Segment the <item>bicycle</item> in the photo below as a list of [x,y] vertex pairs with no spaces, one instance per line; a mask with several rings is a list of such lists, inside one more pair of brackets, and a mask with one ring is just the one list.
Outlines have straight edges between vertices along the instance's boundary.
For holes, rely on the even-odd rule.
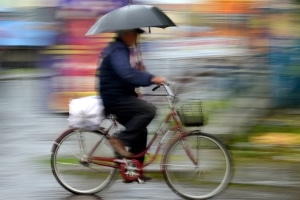
[[[165,145],[160,163],[160,170],[166,183],[172,191],[182,198],[196,200],[212,198],[224,190],[230,182],[232,171],[232,165],[230,155],[223,143],[213,135],[203,133],[199,130],[187,131],[186,126],[199,126],[203,125],[203,117],[201,103],[194,101],[177,106],[177,99],[169,84],[163,84],[151,89],[154,91],[162,86],[166,89],[169,110],[161,124],[148,143],[146,149],[142,152],[129,158],[116,158],[114,152],[108,140],[111,136],[111,131],[117,128],[118,124],[116,118],[112,116],[105,119],[110,122],[107,128],[101,127],[96,131],[70,128],[57,137],[52,147],[51,154],[51,166],[53,174],[60,185],[67,190],[75,194],[94,194],[102,191],[108,187],[114,180],[118,170],[124,180],[143,182],[139,178],[143,173],[143,169],[152,163],[158,157],[163,145]],[[133,158],[145,155],[147,158],[143,164]],[[150,155],[150,149],[154,144],[158,145],[154,149],[154,153]],[[195,111],[196,115],[192,115]]]

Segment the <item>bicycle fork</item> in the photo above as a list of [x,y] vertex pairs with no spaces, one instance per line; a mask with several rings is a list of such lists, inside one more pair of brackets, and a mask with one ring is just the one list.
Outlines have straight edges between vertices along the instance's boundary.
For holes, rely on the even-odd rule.
[[183,148],[187,155],[190,159],[194,165],[195,169],[195,173],[193,174],[202,175],[206,173],[203,171],[201,171],[201,169],[199,165],[200,165],[199,156],[200,142],[198,138],[196,142],[197,143],[196,146],[196,150],[195,154],[197,155],[194,155],[191,151],[190,144],[189,146],[188,142],[185,142],[185,138],[183,137],[182,136],[181,141]]

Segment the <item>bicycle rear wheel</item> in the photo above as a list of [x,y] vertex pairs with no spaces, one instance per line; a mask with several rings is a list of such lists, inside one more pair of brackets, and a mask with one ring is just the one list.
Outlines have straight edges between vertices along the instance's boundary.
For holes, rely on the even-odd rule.
[[110,157],[114,157],[114,153],[105,136],[98,132],[94,132],[70,129],[57,138],[52,148],[51,161],[51,166],[53,175],[62,187],[71,192],[77,194],[93,194],[102,191],[111,183],[115,176],[117,169],[115,168],[94,164],[89,162],[87,157],[92,148],[96,148],[92,156]]
[[224,145],[216,138],[210,135],[202,133],[198,131],[195,131],[188,134],[183,138],[178,138],[171,142],[166,151],[162,161],[162,165],[161,165],[164,178],[166,182],[173,192],[186,199],[191,199],[195,200],[208,199],[218,194],[226,188],[231,178],[231,161],[230,156]]

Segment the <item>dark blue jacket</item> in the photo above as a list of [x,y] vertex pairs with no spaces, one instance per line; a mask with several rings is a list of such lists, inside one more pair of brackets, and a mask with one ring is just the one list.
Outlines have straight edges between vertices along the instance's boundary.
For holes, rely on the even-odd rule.
[[143,72],[139,71],[131,66],[130,61],[130,51],[126,44],[117,38],[116,40],[112,42],[103,50],[102,55],[102,62],[100,65],[98,73],[99,79],[99,91],[105,107],[122,101],[124,96],[137,96],[135,89],[137,87],[146,86],[150,86],[153,75],[147,72]]

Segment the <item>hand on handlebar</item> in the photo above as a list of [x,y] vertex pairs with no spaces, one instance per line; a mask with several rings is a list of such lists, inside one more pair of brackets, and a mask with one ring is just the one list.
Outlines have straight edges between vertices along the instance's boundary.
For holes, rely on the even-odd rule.
[[156,76],[152,78],[151,81],[153,83],[158,85],[163,84],[167,82],[167,79],[164,77],[163,77]]

